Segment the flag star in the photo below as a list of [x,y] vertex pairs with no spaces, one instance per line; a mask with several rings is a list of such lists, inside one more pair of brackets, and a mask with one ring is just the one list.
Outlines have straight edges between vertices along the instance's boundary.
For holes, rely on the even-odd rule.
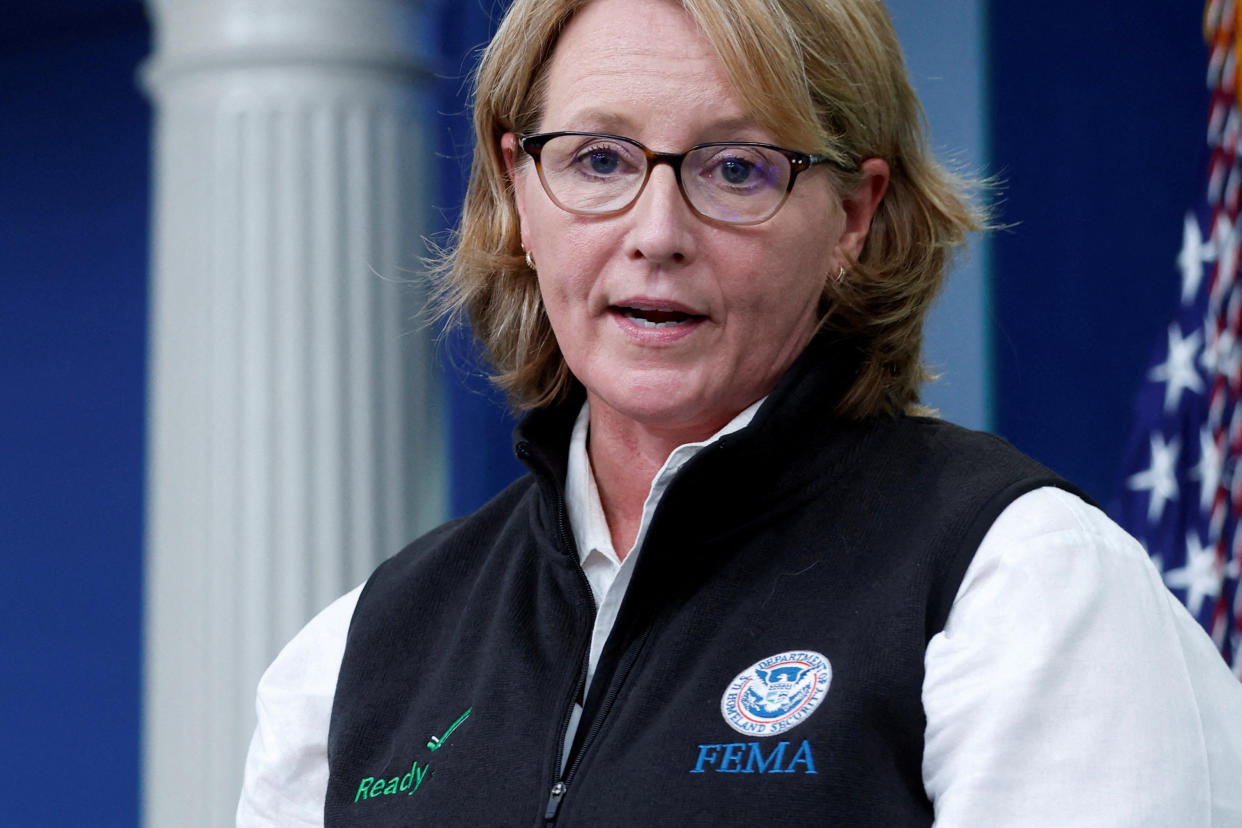
[[1205,255],[1207,250],[1197,218],[1191,212],[1187,212],[1184,218],[1184,227],[1182,247],[1178,256],[1177,263],[1182,275],[1182,301],[1186,303],[1191,302],[1197,294],[1203,275],[1203,264],[1207,259]]
[[1174,322],[1168,329],[1168,354],[1165,362],[1152,368],[1148,374],[1150,380],[1166,382],[1164,407],[1167,413],[1175,409],[1183,390],[1202,391],[1203,385],[1195,365],[1195,357],[1200,345],[1201,331],[1196,330],[1190,336],[1183,338],[1178,324]]
[[1217,565],[1215,549],[1211,546],[1205,547],[1200,544],[1197,534],[1193,532],[1188,535],[1186,540],[1187,554],[1185,566],[1169,570],[1163,576],[1168,587],[1186,589],[1186,604],[1192,615],[1197,616],[1201,610],[1204,599],[1208,597],[1214,598],[1220,594],[1222,577]]
[[1148,508],[1148,518],[1151,523],[1158,523],[1162,516],[1166,502],[1177,499],[1177,484],[1175,470],[1179,447],[1179,440],[1175,438],[1167,444],[1160,433],[1150,436],[1150,448],[1151,464],[1149,468],[1130,476],[1126,483],[1131,490],[1145,490],[1150,492]]
[[1229,329],[1225,328],[1203,349],[1199,362],[1208,378],[1219,372],[1227,372],[1229,368],[1238,362],[1238,340]]
[[1211,507],[1220,483],[1224,462],[1224,454],[1222,449],[1218,447],[1211,430],[1206,427],[1200,427],[1199,438],[1200,453],[1198,465],[1190,472],[1191,478],[1200,482],[1200,506],[1204,511]]

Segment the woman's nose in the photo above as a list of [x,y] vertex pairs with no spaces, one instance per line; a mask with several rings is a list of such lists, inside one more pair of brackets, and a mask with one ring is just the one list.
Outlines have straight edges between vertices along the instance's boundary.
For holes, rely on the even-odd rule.
[[666,163],[653,168],[645,187],[628,213],[632,226],[630,232],[630,253],[632,257],[646,259],[654,263],[682,263],[693,254],[693,241],[692,224],[700,221],[686,203],[678,185],[673,169]]

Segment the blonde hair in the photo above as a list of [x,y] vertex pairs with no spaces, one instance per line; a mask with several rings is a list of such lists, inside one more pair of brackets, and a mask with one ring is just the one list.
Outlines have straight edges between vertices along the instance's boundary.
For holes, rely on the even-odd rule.
[[[727,73],[756,120],[787,145],[832,158],[849,170],[870,156],[885,159],[891,171],[888,189],[874,216],[864,249],[843,280],[826,278],[820,305],[822,328],[855,345],[864,357],[856,379],[838,407],[839,415],[855,418],[916,409],[920,385],[929,378],[921,360],[923,322],[954,251],[982,224],[981,214],[969,205],[962,182],[935,162],[924,137],[922,109],[908,80],[898,40],[880,0],[678,0],[716,50]],[[574,381],[562,357],[544,310],[535,273],[525,264],[517,214],[499,146],[503,133],[534,133],[541,115],[547,67],[561,30],[589,0],[514,0],[479,64],[475,79],[475,143],[473,165],[459,230],[434,263],[435,308],[452,321],[467,318],[494,368],[493,378],[518,408],[537,408],[561,399]],[[855,174],[837,172],[837,193],[851,192],[860,180]]]

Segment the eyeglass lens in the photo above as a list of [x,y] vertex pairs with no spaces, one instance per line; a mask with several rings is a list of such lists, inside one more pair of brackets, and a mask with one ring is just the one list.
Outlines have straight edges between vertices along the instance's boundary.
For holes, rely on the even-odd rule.
[[[695,211],[713,219],[728,222],[754,222],[767,218],[781,205],[787,193],[792,164],[781,152],[763,147],[721,144],[700,147],[687,154],[680,168],[683,192]],[[586,213],[606,213],[625,209],[636,199],[646,179],[648,159],[638,145],[608,137],[581,135],[560,135],[545,142],[541,154],[541,176],[550,195],[567,210]]]

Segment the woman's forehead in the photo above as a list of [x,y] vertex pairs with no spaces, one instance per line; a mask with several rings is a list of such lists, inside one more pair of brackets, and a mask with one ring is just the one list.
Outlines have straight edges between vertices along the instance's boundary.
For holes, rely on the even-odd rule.
[[544,89],[542,130],[574,129],[632,134],[637,130],[744,131],[748,133],[759,131],[710,42],[680,6],[667,0],[595,0],[571,19],[553,52]]

